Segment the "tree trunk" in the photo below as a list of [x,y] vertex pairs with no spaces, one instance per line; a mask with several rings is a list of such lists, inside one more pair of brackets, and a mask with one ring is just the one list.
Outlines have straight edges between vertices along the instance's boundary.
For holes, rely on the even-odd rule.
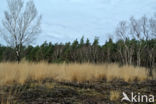
[[18,44],[20,45],[16,45],[16,56],[18,64],[20,63],[21,59],[21,52],[22,44]]
[[19,64],[21,60],[20,53],[19,51],[16,51],[16,56],[18,64]]

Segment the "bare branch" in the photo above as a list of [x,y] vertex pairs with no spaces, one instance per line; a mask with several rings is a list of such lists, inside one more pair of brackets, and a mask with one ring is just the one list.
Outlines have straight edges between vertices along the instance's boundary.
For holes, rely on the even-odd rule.
[[121,21],[116,29],[116,32],[117,36],[124,40],[128,39],[129,38],[129,34],[128,31],[129,33],[128,26],[128,25],[126,21]]

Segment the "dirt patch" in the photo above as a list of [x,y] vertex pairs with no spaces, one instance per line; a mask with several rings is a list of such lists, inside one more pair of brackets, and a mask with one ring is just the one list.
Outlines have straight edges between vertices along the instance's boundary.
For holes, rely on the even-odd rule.
[[[22,85],[18,84],[7,85],[3,86],[0,87],[0,102],[4,104],[4,102],[9,102],[9,104],[109,104],[119,104],[121,103],[122,93],[123,91],[127,93],[135,92],[139,92],[143,94],[151,94],[156,95],[156,81],[154,80],[150,80],[143,82],[130,82],[130,83],[119,80],[108,82],[104,81],[90,82],[79,83],[67,82],[59,82],[52,80],[47,80],[49,79],[42,81],[30,81]],[[112,100],[113,96],[114,97],[116,98]]]

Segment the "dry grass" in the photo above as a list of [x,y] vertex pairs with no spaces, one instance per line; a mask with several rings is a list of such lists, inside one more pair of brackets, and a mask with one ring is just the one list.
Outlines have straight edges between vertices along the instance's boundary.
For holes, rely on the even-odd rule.
[[[3,95],[3,93],[0,97],[0,104],[17,104],[16,101],[13,101],[13,96],[11,95],[12,91],[11,89],[7,89],[9,90],[7,95]],[[15,91],[14,93],[16,93]]]
[[111,101],[115,101],[119,99],[120,97],[120,92],[118,91],[110,91],[110,99]]
[[77,82],[90,81],[94,81],[103,79],[107,79],[107,81],[110,81],[116,78],[122,79],[126,81],[131,81],[136,79],[141,80],[141,81],[146,79],[147,77],[147,72],[145,68],[129,66],[126,66],[120,67],[116,64],[98,64],[98,65],[86,63],[84,64],[48,64],[44,62],[38,63],[39,64],[24,62],[19,64],[15,63],[11,63],[7,62],[9,63],[0,63],[0,84],[6,84],[14,82],[17,82],[22,84],[26,81],[30,79],[35,80],[40,80],[48,78],[51,78],[55,80],[62,81],[73,81]]

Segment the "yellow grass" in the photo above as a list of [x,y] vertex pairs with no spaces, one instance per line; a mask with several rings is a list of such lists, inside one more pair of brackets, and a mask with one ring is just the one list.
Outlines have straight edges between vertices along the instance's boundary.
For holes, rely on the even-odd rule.
[[43,79],[50,78],[59,81],[73,81],[77,82],[90,81],[94,81],[103,79],[107,79],[107,81],[110,81],[116,78],[122,79],[126,81],[131,81],[136,79],[141,80],[141,81],[146,79],[147,77],[147,72],[145,68],[129,66],[126,66],[120,67],[116,64],[96,64],[98,65],[86,63],[84,64],[48,64],[44,62],[38,63],[32,63],[24,62],[19,64],[15,63],[11,63],[7,62],[9,63],[0,63],[0,84],[5,84],[9,83],[16,82],[23,84],[26,81],[30,79],[35,80],[39,80],[39,81]]
[[119,99],[120,95],[120,92],[118,91],[110,91],[110,99],[111,101],[115,101]]
[[156,69],[154,69],[153,72],[153,79],[156,79]]

